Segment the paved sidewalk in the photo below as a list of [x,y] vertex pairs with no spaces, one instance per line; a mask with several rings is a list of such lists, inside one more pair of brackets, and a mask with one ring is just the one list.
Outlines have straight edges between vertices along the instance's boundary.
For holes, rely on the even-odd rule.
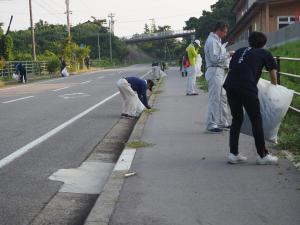
[[198,96],[185,96],[186,78],[182,78],[179,73],[173,69],[168,71],[169,75],[166,79],[163,86],[163,92],[158,96],[154,107],[160,110],[151,115],[148,120],[144,131],[142,140],[156,145],[152,147],[138,149],[130,171],[138,172],[136,176],[129,177],[125,182],[115,210],[109,225],[221,225],[300,225],[300,172],[293,167],[287,160],[281,158],[279,166],[255,166],[255,151],[253,138],[241,134],[240,143],[241,152],[248,157],[249,162],[241,165],[230,165],[225,162],[228,152],[228,131],[221,134],[211,134],[205,133],[205,120],[207,108],[207,93],[202,93]]

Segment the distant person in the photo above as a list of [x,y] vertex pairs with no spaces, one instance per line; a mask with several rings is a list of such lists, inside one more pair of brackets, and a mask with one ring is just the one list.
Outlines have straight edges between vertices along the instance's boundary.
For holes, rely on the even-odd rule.
[[215,26],[214,31],[210,33],[206,41],[204,49],[205,54],[205,58],[207,70],[206,69],[205,77],[208,82],[208,100],[207,123],[206,121],[207,130],[213,133],[219,133],[223,131],[223,129],[229,129],[228,116],[228,108],[226,94],[225,90],[223,88],[223,84],[225,79],[226,73],[225,69],[228,68],[228,63],[231,56],[234,52],[227,52],[225,47],[222,43],[222,39],[227,35],[228,29],[228,25],[223,22],[218,22]]
[[128,118],[137,118],[145,108],[150,109],[152,108],[148,105],[147,94],[147,89],[151,91],[152,91],[152,87],[154,86],[154,82],[153,81],[149,79],[147,80],[141,79],[137,77],[124,77],[126,78],[122,78],[117,82],[117,86],[120,92],[123,99],[123,110],[121,116]]
[[88,55],[87,58],[86,56],[84,60],[86,68],[89,69],[90,65],[90,58]]
[[155,61],[152,62],[152,79],[155,80],[159,80],[160,78],[160,66],[159,62],[155,60]]
[[180,69],[182,77],[187,77],[187,69],[185,67],[184,63],[185,59],[185,55],[182,55],[179,62],[180,64]]
[[16,66],[16,74],[19,74],[20,76],[20,82],[25,83],[27,83],[27,72],[25,68],[22,64],[23,63],[18,63]]
[[262,116],[260,110],[260,104],[258,96],[258,91],[257,84],[261,76],[264,67],[269,71],[272,85],[277,85],[277,78],[276,73],[277,66],[272,54],[263,48],[267,42],[267,38],[263,33],[257,32],[252,32],[248,39],[249,43],[249,47],[245,47],[238,50],[234,54],[230,63],[228,76],[225,81],[224,86],[226,90],[229,104],[232,116],[232,124],[230,130],[230,138],[229,142],[230,148],[230,153],[228,157],[228,162],[233,164],[247,161],[247,158],[239,154],[238,146],[240,130],[243,122],[244,108],[251,122],[253,135],[255,140],[255,144],[258,155],[256,161],[257,164],[276,164],[278,160],[277,156],[272,156],[266,149],[265,145]]
[[187,69],[187,78],[188,76],[187,82],[187,86],[186,95],[190,96],[200,94],[197,92],[196,83],[196,59],[198,55],[199,50],[201,46],[199,39],[194,41],[189,45],[186,49],[189,62],[190,65],[189,66]]
[[67,70],[67,65],[64,59],[61,58],[61,71],[60,69],[61,75],[62,77],[66,77],[70,75],[69,74]]
[[161,64],[161,70],[164,72],[166,69],[166,63],[163,61]]

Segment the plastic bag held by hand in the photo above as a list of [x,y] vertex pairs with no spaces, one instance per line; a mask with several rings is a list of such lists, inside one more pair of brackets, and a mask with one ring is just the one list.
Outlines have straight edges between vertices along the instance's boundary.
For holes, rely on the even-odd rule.
[[201,70],[202,64],[202,59],[199,53],[196,58],[196,66],[195,64],[196,76],[199,77],[203,75],[203,74]]
[[19,76],[20,75],[13,73],[12,77],[13,79],[18,81],[19,80]]
[[[265,140],[275,143],[277,143],[278,137],[277,138],[279,128],[282,121],[287,112],[288,109],[292,101],[293,97],[294,91],[282,86],[278,85],[272,85],[270,82],[263,79],[260,79],[257,86],[258,88],[258,95],[260,103],[260,108],[262,117],[264,134],[265,136]],[[242,133],[253,136],[251,124],[248,116],[246,112],[244,112],[244,119],[243,124],[241,130]]]

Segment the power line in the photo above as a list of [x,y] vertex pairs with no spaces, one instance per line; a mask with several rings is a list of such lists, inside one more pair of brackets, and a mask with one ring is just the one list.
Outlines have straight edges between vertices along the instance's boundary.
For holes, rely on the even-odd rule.
[[[33,3],[37,6],[42,9],[46,12],[51,14],[54,13],[47,8],[44,8],[46,7],[41,4],[41,3],[34,1]],[[61,19],[64,17],[60,16],[60,20]]]

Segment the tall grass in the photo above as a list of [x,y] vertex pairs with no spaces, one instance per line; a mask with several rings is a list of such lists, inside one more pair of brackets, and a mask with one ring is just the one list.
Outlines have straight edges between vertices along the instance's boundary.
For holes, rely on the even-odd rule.
[[[296,111],[289,110],[284,120],[281,125],[279,132],[279,142],[278,146],[281,148],[290,150],[292,152],[296,155],[300,155],[300,113],[294,112]],[[296,42],[291,42],[282,46],[271,48],[270,51],[272,52],[273,56],[277,56],[293,58],[300,58],[300,41],[294,41]],[[300,62],[294,62],[286,60],[281,60],[280,65],[280,71],[283,72],[299,75],[300,77]],[[289,77],[281,74],[281,85],[300,93],[300,78]],[[292,106],[296,107],[296,108],[300,109],[300,96],[295,95],[293,99]]]

